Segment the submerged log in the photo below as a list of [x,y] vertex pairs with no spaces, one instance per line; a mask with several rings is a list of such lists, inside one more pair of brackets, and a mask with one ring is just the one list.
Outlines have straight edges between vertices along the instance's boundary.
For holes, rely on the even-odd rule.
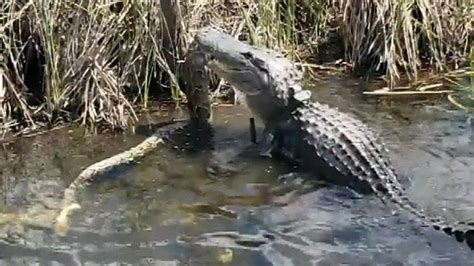
[[[160,145],[164,143],[161,132],[157,131],[155,133],[136,146],[129,149],[123,152],[106,159],[93,164],[82,171],[78,176],[67,188],[64,192],[64,196],[59,213],[56,217],[54,223],[54,230],[57,235],[65,235],[69,229],[69,217],[72,212],[81,208],[81,206],[77,203],[76,198],[79,192],[86,187],[93,183],[96,178],[108,172],[118,166],[131,163],[144,156],[155,149]],[[178,121],[173,121],[168,123],[180,122]]]
[[128,150],[96,163],[88,167],[80,173],[78,177],[72,182],[64,192],[64,197],[59,214],[56,218],[54,226],[55,231],[58,235],[62,235],[66,234],[69,228],[68,218],[72,211],[82,208],[76,201],[76,196],[80,190],[92,183],[96,177],[102,175],[120,165],[131,163],[144,156],[151,151],[155,149],[159,145],[164,143],[159,132],[155,132],[154,134],[146,139],[138,145]]

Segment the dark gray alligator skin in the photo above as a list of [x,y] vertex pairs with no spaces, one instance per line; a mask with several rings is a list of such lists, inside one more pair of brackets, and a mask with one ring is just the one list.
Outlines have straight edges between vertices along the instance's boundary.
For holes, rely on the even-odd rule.
[[333,183],[344,185],[363,193],[374,193],[385,202],[391,202],[401,210],[407,211],[414,216],[417,221],[425,225],[431,225],[435,228],[455,237],[460,242],[465,241],[474,250],[474,235],[473,224],[456,224],[456,229],[438,218],[429,217],[418,207],[407,198],[389,159],[385,147],[382,142],[370,128],[361,121],[352,116],[320,103],[311,101],[309,92],[301,87],[302,75],[290,60],[271,50],[251,46],[240,41],[231,36],[211,28],[202,28],[195,36],[196,53],[206,58],[206,65],[222,78],[226,79],[233,87],[246,95],[247,106],[265,123],[265,134],[272,137],[272,152],[292,160],[303,167]]
[[274,154],[283,156],[319,176],[336,184],[347,186],[361,193],[367,194],[374,193],[384,201],[393,203],[400,209],[410,212],[421,223],[429,223],[437,230],[441,229],[446,233],[453,236],[460,242],[466,241],[470,248],[474,250],[474,230],[467,229],[473,224],[458,224],[459,230],[445,223],[441,219],[427,216],[422,209],[418,207],[407,198],[401,185],[398,180],[397,174],[387,156],[387,151],[384,145],[368,127],[360,121],[349,115],[338,111],[326,105],[314,102],[309,102],[295,109],[291,117],[278,123],[268,132],[273,136],[272,145],[272,150]]

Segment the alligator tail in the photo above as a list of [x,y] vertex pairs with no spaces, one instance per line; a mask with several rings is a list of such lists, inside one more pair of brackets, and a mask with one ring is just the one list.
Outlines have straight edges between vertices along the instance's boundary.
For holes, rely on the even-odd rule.
[[[370,191],[374,192],[382,201],[391,202],[401,211],[406,211],[413,215],[417,221],[425,226],[432,227],[454,237],[460,242],[466,242],[470,248],[474,250],[474,224],[463,225],[459,223],[453,226],[439,218],[430,217],[420,208],[408,199],[388,158],[382,155],[388,152],[379,138],[364,123],[352,116],[338,111],[326,105],[314,102],[310,102],[296,109],[293,119],[299,122],[298,128],[301,128],[304,141],[313,149],[308,152],[325,161],[325,164],[336,170],[349,181],[353,178],[357,178],[362,182],[362,186],[355,185],[355,188],[364,188],[364,184],[370,186]],[[303,161],[310,168],[312,163]]]
[[451,224],[439,217],[428,216],[422,208],[418,207],[411,201],[400,191],[393,187],[393,191],[397,191],[399,195],[395,196],[392,194],[387,194],[380,191],[376,190],[376,194],[384,201],[389,201],[393,203],[399,209],[403,211],[408,211],[411,215],[415,216],[417,221],[424,225],[429,227],[433,227],[435,230],[442,231],[448,235],[453,237],[459,242],[465,242],[474,251],[474,223],[460,223]]

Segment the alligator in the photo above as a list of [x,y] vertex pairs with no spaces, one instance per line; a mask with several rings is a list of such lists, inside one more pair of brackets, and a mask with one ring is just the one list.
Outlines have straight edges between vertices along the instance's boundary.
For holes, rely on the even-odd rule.
[[[313,100],[309,91],[302,88],[303,72],[299,70],[293,62],[282,54],[274,50],[245,43],[215,28],[208,26],[197,31],[192,44],[191,58],[194,63],[193,67],[199,67],[210,70],[228,82],[235,89],[245,96],[245,103],[252,113],[263,122],[264,128],[259,145],[263,155],[271,155],[280,156],[294,162],[315,175],[328,181],[348,187],[362,194],[373,193],[385,203],[391,202],[401,211],[407,211],[414,220],[425,226],[430,226],[451,236],[460,242],[466,242],[469,247],[474,250],[474,224],[461,222],[450,223],[440,218],[427,215],[424,210],[409,200],[388,155],[388,150],[376,132],[354,116]],[[204,84],[200,84],[200,90],[205,89]]]

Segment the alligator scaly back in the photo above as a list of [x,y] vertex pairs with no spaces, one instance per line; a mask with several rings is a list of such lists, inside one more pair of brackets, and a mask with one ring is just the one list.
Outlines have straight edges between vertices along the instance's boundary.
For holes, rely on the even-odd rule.
[[398,176],[387,155],[388,151],[375,132],[353,116],[339,111],[324,104],[313,102],[307,102],[295,109],[291,118],[281,122],[273,129],[275,152],[281,154],[322,177],[335,183],[347,186],[361,193],[375,193],[383,202],[392,202],[399,210],[407,211],[414,216],[419,223],[433,227],[455,237],[460,242],[466,241],[470,248],[474,250],[474,230],[470,230],[463,224],[451,225],[439,218],[430,217],[421,209],[408,199],[402,186],[399,181]]

